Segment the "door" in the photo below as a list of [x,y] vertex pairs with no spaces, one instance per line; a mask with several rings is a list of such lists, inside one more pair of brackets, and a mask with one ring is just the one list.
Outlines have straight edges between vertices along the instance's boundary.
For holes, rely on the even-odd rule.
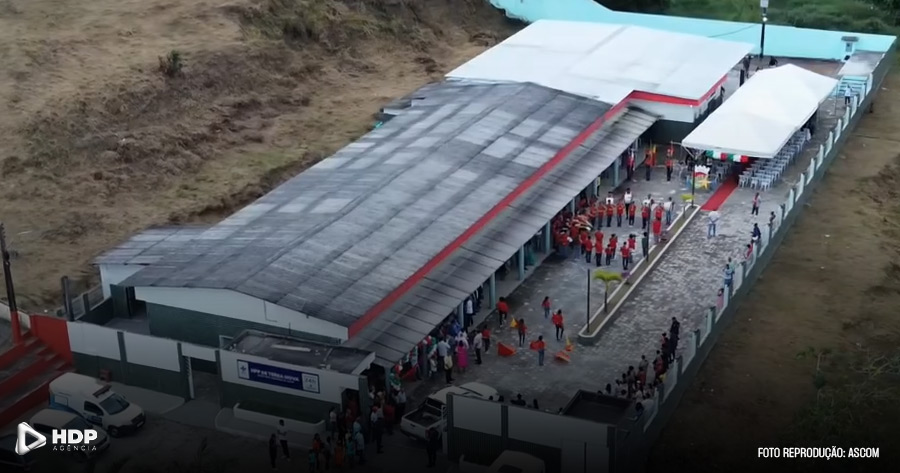
[[83,409],[84,411],[86,420],[91,423],[96,425],[103,426],[103,412],[101,408],[95,404],[85,400]]

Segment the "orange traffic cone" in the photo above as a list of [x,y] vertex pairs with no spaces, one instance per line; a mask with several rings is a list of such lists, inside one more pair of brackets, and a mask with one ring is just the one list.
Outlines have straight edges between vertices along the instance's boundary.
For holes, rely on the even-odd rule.
[[556,354],[555,358],[560,361],[563,362],[567,363],[571,361],[569,354],[564,351],[561,351]]
[[574,346],[568,337],[566,339],[565,351],[569,352],[573,351],[574,347]]
[[501,342],[500,341],[497,345],[498,356],[506,357],[514,355],[516,352],[515,348],[512,347]]

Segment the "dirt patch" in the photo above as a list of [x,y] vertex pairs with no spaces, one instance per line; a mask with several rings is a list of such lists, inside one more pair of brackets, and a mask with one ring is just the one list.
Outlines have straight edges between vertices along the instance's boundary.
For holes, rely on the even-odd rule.
[[660,439],[651,459],[651,471],[757,471],[774,468],[795,471],[888,471],[884,460],[836,460],[816,462],[799,460],[757,461],[757,447],[799,446],[881,447],[881,455],[896,458],[900,391],[900,318],[896,317],[900,306],[900,202],[897,198],[900,163],[896,138],[900,133],[900,75],[893,74],[876,97],[875,113],[864,118],[744,305],[707,360]]
[[[69,275],[77,291],[94,282],[90,259],[136,231],[159,224],[216,221],[366,132],[374,122],[373,115],[383,104],[430,81],[509,35],[516,27],[482,0],[253,0],[225,1],[152,0],[135,4],[104,0],[63,4],[50,0],[5,0],[0,5],[0,61],[10,66],[0,75],[0,218],[8,227],[11,243],[20,256],[14,263],[20,305],[28,311],[58,306],[59,276]],[[159,61],[176,51],[181,67],[161,74]]]

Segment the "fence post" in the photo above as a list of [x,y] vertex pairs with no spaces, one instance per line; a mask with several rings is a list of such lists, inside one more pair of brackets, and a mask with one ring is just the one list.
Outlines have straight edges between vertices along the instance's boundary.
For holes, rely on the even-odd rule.
[[849,119],[851,115],[851,109],[853,104],[853,100],[851,100],[851,107],[846,109],[845,108],[844,118],[842,122],[842,129],[846,128],[847,124],[848,126]]
[[833,146],[834,140],[834,132],[830,131],[826,142],[826,146],[825,153],[830,153],[831,150]]
[[820,145],[818,151],[816,169],[820,168],[824,161],[825,147],[822,145]]

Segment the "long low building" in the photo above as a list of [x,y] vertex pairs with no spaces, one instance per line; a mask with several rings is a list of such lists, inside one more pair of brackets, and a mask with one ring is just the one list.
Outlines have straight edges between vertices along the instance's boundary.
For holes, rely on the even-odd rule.
[[[394,366],[476,290],[483,289],[490,304],[497,299],[496,272],[511,259],[523,279],[526,250],[549,251],[549,221],[580,195],[597,193],[599,175],[605,190],[618,185],[624,178],[622,155],[662,117],[646,103],[701,102],[718,93],[722,79],[751,46],[733,42],[726,59],[718,58],[700,75],[690,75],[690,98],[667,96],[679,87],[660,84],[661,68],[645,68],[653,73],[642,81],[635,66],[629,75],[607,76],[589,91],[568,86],[572,82],[482,75],[479,66],[419,90],[385,108],[386,123],[212,227],[154,229],[138,235],[97,259],[106,294],[116,299],[117,317],[146,311],[150,334],[210,346],[223,346],[243,330],[260,330],[345,345],[375,353],[378,365]],[[629,34],[620,27],[607,26],[607,46],[594,46],[596,68],[603,68],[602,50],[622,61],[621,42],[608,46],[613,37]],[[692,44],[723,53],[722,41],[694,36]],[[684,49],[681,56],[692,65],[697,62],[695,49]],[[602,101],[604,87],[610,89],[616,100]],[[518,33],[548,28],[539,22]]]

